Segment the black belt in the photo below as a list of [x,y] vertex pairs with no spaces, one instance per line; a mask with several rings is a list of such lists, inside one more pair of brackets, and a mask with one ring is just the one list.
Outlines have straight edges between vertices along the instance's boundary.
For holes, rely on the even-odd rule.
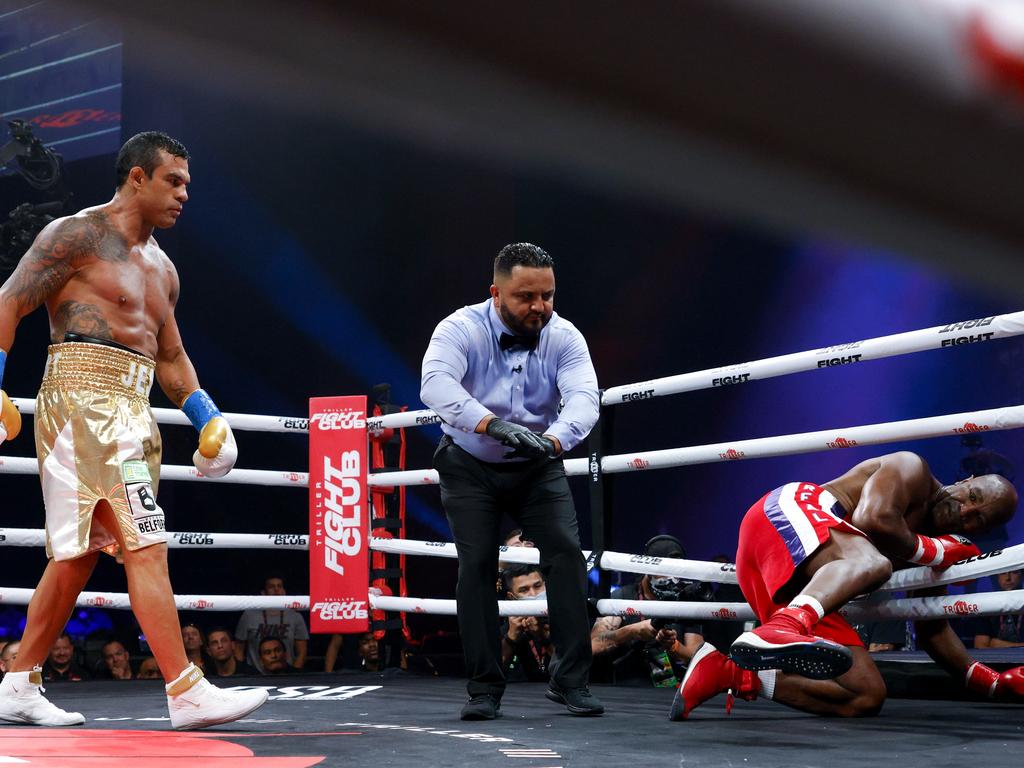
[[131,348],[109,339],[103,339],[73,332],[65,332],[63,342],[81,343],[85,343],[106,346],[118,349],[143,357],[149,357]]

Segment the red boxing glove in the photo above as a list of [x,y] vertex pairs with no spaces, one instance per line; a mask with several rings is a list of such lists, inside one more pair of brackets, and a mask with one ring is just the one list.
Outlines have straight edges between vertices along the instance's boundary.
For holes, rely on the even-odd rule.
[[942,569],[948,567],[961,560],[982,554],[980,549],[969,540],[953,533],[936,537],[917,535],[917,547],[915,552],[908,561],[918,564]]
[[996,693],[1000,677],[999,673],[985,665],[976,661],[971,663],[967,670],[966,677],[966,686],[971,691],[987,698],[994,698]]
[[1019,666],[1000,673],[979,662],[973,662],[967,670],[966,683],[968,689],[985,697],[1002,701],[1024,701],[1024,666]]
[[997,682],[994,699],[1004,701],[1024,701],[1024,666],[1018,666],[1000,674]]

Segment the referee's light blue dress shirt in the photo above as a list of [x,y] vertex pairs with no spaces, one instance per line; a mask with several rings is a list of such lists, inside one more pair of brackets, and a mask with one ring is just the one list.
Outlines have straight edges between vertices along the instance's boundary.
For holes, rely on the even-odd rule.
[[473,432],[480,421],[489,414],[557,438],[566,452],[582,442],[600,416],[597,378],[584,337],[573,324],[553,313],[550,322],[542,329],[536,349],[531,351],[518,347],[502,351],[498,342],[502,333],[511,333],[499,316],[490,297],[484,302],[458,310],[437,324],[423,359],[420,394],[422,402],[442,417],[442,429],[459,446],[482,462],[503,462],[508,449],[493,438]]

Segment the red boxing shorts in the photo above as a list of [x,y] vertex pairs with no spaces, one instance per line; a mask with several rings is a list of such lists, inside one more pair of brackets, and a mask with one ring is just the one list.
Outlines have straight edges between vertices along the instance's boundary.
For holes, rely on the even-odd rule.
[[[863,536],[863,532],[843,519],[848,514],[830,492],[812,483],[789,483],[766,494],[748,510],[740,526],[737,556],[737,577],[742,592],[762,623],[785,604],[775,602],[777,593],[788,583],[797,568],[830,538],[832,528]],[[859,636],[846,620],[834,612],[825,616],[814,628],[815,635],[849,646],[865,646]]]

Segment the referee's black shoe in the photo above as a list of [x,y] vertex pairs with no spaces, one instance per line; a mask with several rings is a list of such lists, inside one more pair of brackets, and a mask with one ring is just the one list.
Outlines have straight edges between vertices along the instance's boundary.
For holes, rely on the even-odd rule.
[[570,714],[578,716],[597,716],[604,713],[604,707],[600,700],[591,694],[588,687],[583,687],[564,689],[551,683],[549,689],[545,694],[546,698],[557,703],[565,705]]
[[501,716],[499,700],[493,696],[484,694],[471,697],[469,701],[462,707],[461,716],[461,720],[492,720]]

